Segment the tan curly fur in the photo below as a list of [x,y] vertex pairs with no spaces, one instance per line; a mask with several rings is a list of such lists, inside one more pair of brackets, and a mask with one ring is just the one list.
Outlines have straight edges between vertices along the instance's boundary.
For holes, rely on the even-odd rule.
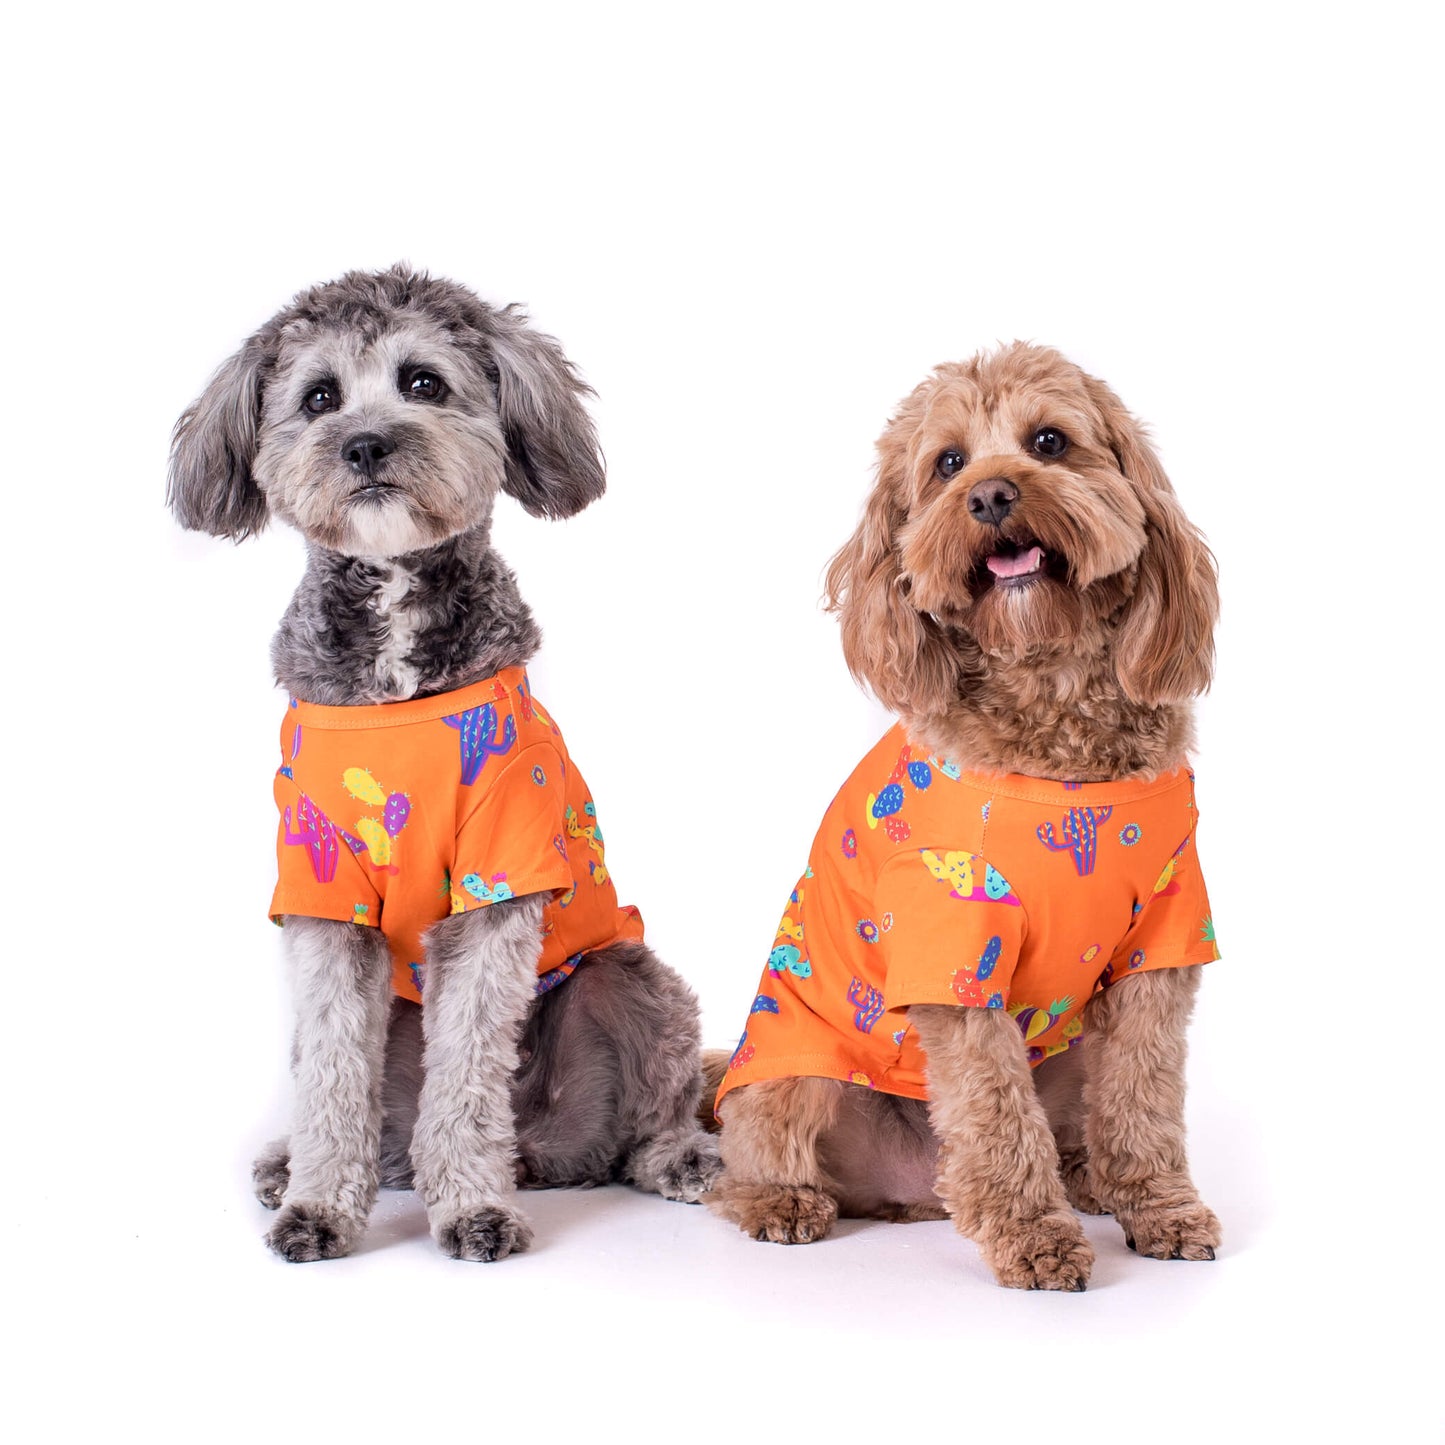
[[[1016,343],[967,362],[940,366],[901,405],[878,442],[878,476],[855,534],[831,561],[826,584],[851,672],[902,718],[911,742],[977,770],[1086,781],[1149,777],[1182,764],[1193,737],[1189,700],[1209,686],[1218,603],[1213,555],[1183,511],[1142,427],[1107,386],[1046,347]],[[1220,1227],[1191,1184],[1184,1150],[1184,1040],[1199,970],[1188,968],[1139,974],[1095,996],[1085,1011],[1084,1045],[1030,1070],[1017,1028],[1001,1013],[933,1005],[909,1010],[928,1057],[928,1105],[818,1078],[780,1079],[732,1091],[722,1104],[724,1175],[708,1202],[755,1238],[795,1244],[823,1238],[839,1213],[895,1219],[952,1217],[1006,1286],[1082,1291],[1094,1258],[1073,1210],[1115,1213],[1130,1247],[1156,1258],[1212,1259]],[[1005,583],[988,561],[997,554],[1038,559],[1036,571]],[[991,494],[1008,500],[1002,519],[981,515]],[[1060,451],[1036,443],[1046,430],[1066,440]]]

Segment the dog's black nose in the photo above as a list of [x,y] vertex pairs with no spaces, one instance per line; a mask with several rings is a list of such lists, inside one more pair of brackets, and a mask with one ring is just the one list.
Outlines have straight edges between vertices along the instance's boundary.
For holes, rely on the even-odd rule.
[[341,455],[355,472],[370,478],[377,464],[395,450],[395,444],[390,438],[374,433],[360,433],[350,438],[342,444]]
[[969,491],[966,501],[967,511],[978,523],[1000,527],[1010,513],[1020,494],[1016,485],[1004,478],[994,477],[978,481]]

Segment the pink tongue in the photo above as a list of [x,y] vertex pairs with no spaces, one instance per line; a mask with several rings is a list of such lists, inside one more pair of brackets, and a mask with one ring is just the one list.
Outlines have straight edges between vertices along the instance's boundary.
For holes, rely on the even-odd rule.
[[1014,577],[1026,575],[1039,569],[1042,564],[1042,549],[1036,545],[1013,557],[994,555],[986,559],[987,568],[997,577]]

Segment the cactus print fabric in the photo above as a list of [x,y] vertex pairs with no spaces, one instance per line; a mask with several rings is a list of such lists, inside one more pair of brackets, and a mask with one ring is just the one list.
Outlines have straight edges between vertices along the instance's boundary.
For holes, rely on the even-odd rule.
[[783,915],[740,1041],[718,1094],[756,1080],[801,1075],[837,1078],[915,1098],[926,1098],[925,1061],[905,1012],[912,1004],[950,1004],[1006,1011],[1015,1021],[1032,1065],[1079,1042],[1084,1006],[1093,993],[1132,972],[1204,963],[1218,957],[1208,899],[1194,853],[1197,818],[1192,773],[1186,768],[1151,780],[1085,784],[973,773],[911,747],[897,724],[866,757],[832,802]]
[[510,669],[464,690],[425,699],[376,706],[332,707],[292,701],[284,718],[274,792],[280,819],[277,845],[279,878],[269,911],[277,921],[287,914],[349,921],[383,930],[392,949],[394,993],[419,1002],[425,986],[424,930],[448,915],[535,893],[551,893],[544,916],[538,992],[562,984],[586,952],[624,938],[641,939],[644,927],[636,908],[618,906],[592,799],[554,722],[534,698],[523,670]]

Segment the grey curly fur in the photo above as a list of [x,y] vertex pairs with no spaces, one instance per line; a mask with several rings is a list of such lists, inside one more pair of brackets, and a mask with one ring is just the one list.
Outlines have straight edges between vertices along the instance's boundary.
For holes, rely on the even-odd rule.
[[[604,492],[603,463],[583,399],[589,392],[555,341],[531,329],[518,307],[490,307],[461,286],[400,265],[379,273],[355,272],[302,293],[244,343],[176,424],[167,499],[181,525],[241,541],[278,515],[307,538],[307,568],[272,643],[276,679],[299,699],[334,706],[387,702],[454,690],[531,659],[542,637],[510,571],[489,544],[493,502],[504,491],[537,517],[570,517]],[[541,947],[539,899],[524,898],[441,922],[428,936],[431,984],[425,1009],[385,997],[385,944],[371,931],[325,920],[286,919],[297,997],[297,1116],[292,1137],[267,1146],[253,1169],[258,1199],[281,1211],[268,1239],[289,1260],[331,1258],[355,1247],[379,1184],[419,1184],[438,1245],[455,1257],[491,1261],[526,1247],[531,1230],[510,1197],[518,1173],[529,1186],[623,1179],[672,1198],[697,1200],[718,1172],[716,1143],[693,1122],[702,1089],[695,996],[642,944],[615,945],[585,959],[566,986],[533,1001],[530,987]],[[442,378],[444,395],[420,400],[407,381],[420,371]],[[360,437],[380,439],[364,475],[348,457]],[[320,391],[333,403],[312,412],[306,400]]]

